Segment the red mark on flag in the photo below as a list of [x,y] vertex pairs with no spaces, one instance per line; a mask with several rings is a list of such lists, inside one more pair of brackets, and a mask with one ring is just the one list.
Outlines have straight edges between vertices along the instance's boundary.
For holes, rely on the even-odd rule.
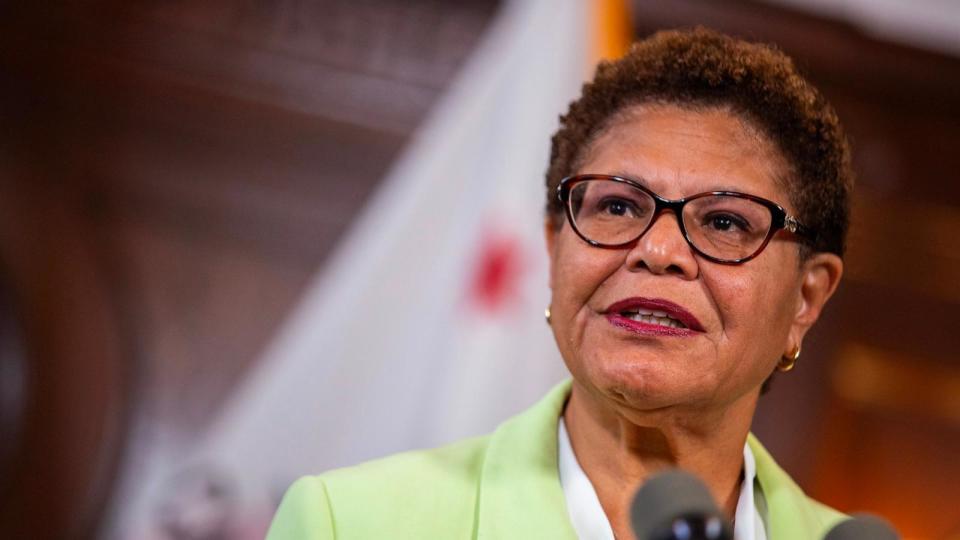
[[487,233],[480,239],[478,254],[470,287],[470,296],[471,304],[491,312],[502,310],[519,291],[519,282],[522,272],[520,243],[514,238],[501,235]]

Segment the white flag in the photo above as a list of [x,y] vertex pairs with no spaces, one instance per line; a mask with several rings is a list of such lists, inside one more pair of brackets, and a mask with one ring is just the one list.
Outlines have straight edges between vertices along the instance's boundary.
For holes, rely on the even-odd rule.
[[[148,537],[159,514],[202,532],[228,526],[233,537],[262,537],[282,490],[295,478],[405,450],[440,445],[462,437],[490,432],[498,423],[532,404],[567,374],[542,313],[548,303],[547,258],[543,240],[544,177],[548,163],[549,139],[567,105],[578,93],[588,69],[590,3],[584,0],[516,0],[506,2],[466,65],[352,227],[284,327],[192,456],[170,457],[143,479],[120,530]],[[181,493],[163,493],[171,475],[188,477]]]

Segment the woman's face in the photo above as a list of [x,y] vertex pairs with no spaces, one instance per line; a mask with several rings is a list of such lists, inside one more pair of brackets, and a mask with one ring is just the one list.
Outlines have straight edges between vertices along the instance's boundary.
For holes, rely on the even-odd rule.
[[[547,226],[547,240],[551,261],[551,324],[562,355],[576,382],[590,392],[636,410],[659,410],[665,407],[717,408],[757,396],[762,382],[769,376],[782,356],[799,344],[835,286],[842,269],[839,257],[818,254],[801,266],[797,244],[779,233],[758,257],[739,266],[713,263],[696,254],[683,238],[674,213],[664,211],[636,243],[621,249],[596,248],[579,239],[566,220],[559,231]],[[663,197],[677,199],[706,191],[719,190],[739,191],[772,200],[794,215],[786,192],[775,179],[787,176],[784,160],[772,144],[732,113],[722,109],[691,110],[667,105],[640,105],[620,115],[588,148],[578,173],[611,174],[638,180]],[[638,310],[666,313],[687,328],[668,328],[624,322]]]

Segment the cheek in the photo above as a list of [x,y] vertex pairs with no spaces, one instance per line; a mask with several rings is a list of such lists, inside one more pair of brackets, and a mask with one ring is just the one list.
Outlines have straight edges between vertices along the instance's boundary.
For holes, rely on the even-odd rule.
[[723,349],[743,367],[752,366],[762,367],[761,372],[781,354],[782,345],[791,325],[794,307],[791,283],[792,275],[786,275],[782,268],[772,268],[765,266],[757,265],[752,268],[745,266],[724,268],[720,271],[704,276],[716,304],[721,321],[722,333],[721,339],[725,342]]
[[789,312],[792,305],[790,291],[794,276],[781,267],[763,264],[764,260],[755,260],[739,266],[715,266],[712,271],[703,273],[704,279],[717,305],[725,330],[731,330],[745,328],[761,329],[782,322],[785,314]]
[[762,304],[757,302],[757,298],[763,298],[765,291],[760,291],[757,287],[764,287],[763,283],[758,283],[756,277],[741,274],[727,275],[716,275],[712,274],[704,277],[707,287],[711,292],[713,298],[717,305],[717,309],[723,331],[729,336],[739,331],[747,329],[759,318],[763,317],[764,313],[757,313],[757,309],[763,310]]
[[578,238],[559,238],[552,262],[553,285],[551,303],[551,325],[560,354],[566,366],[576,380],[591,381],[604,378],[596,374],[601,363],[596,359],[617,357],[616,351],[608,351],[602,339],[597,341],[597,333],[591,329],[598,323],[594,312],[605,308],[599,304],[603,288],[609,283],[608,279],[623,264],[623,256],[614,250],[605,250],[591,247]]
[[596,291],[603,287],[609,276],[617,270],[623,261],[623,255],[620,251],[598,249],[587,245],[570,231],[565,228],[558,236],[552,260],[551,269],[552,292],[551,309],[554,330],[559,338],[576,340],[585,320],[591,309],[600,309],[604,306],[591,306],[591,299],[595,298]]

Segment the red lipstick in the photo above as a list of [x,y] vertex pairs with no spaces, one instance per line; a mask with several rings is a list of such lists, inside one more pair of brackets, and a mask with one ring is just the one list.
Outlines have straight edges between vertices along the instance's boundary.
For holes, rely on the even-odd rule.
[[619,301],[611,305],[605,310],[604,314],[610,323],[625,330],[644,335],[663,336],[674,336],[678,337],[689,336],[705,331],[701,324],[694,315],[679,305],[664,299],[654,299],[639,297],[634,297]]

